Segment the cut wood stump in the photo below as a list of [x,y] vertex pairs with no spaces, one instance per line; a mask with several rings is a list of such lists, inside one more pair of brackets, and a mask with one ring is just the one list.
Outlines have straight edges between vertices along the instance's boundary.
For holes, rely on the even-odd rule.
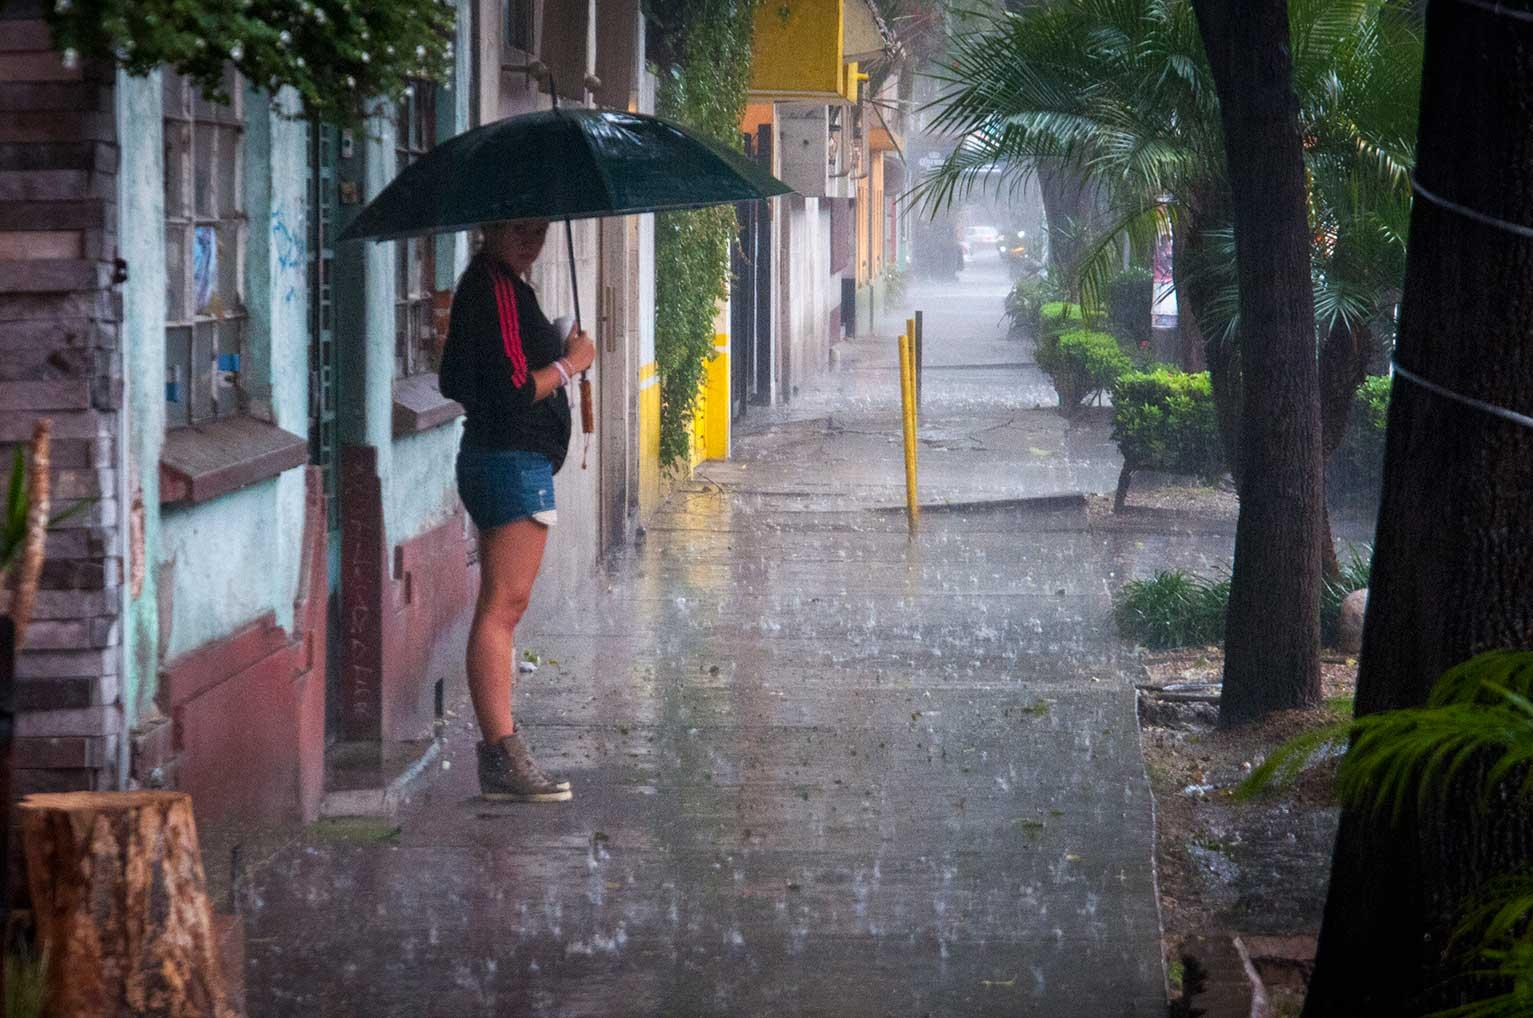
[[167,1018],[236,1018],[225,995],[190,795],[175,791],[33,794],[20,803],[28,877],[39,941],[48,963],[45,1013],[53,1018],[160,1016]]

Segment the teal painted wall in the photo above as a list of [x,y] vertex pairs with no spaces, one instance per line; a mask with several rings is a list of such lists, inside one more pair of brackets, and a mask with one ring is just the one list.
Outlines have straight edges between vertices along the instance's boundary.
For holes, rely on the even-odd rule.
[[[129,385],[133,392],[129,467],[143,485],[147,562],[146,585],[130,611],[130,687],[140,712],[152,705],[157,665],[230,633],[270,611],[282,626],[291,626],[304,527],[304,472],[297,469],[201,505],[159,510],[159,450],[164,432],[164,185],[159,87],[158,80],[127,85],[123,101],[132,104],[122,137],[124,164],[142,169],[124,182],[122,238],[159,266],[159,277],[123,303],[129,337]],[[269,101],[252,90],[245,95],[245,309],[250,317],[241,379],[251,413],[302,436],[308,432],[307,126],[278,114]],[[158,590],[158,577],[170,582],[170,590]],[[170,618],[160,619],[161,604],[169,606]]]
[[146,523],[142,550],[127,549],[124,556],[130,569],[135,558],[142,564],[143,582],[136,598],[129,583],[124,585],[124,673],[121,693],[127,725],[133,726],[152,702],[159,658],[156,571],[159,541],[158,526],[147,525],[158,516],[158,464],[164,428],[164,327],[166,289],[164,231],[164,186],[161,78],[158,72],[139,78],[119,72],[114,93],[116,119],[119,129],[118,251],[128,265],[128,280],[122,287],[123,315],[125,446],[118,454],[129,475],[127,488],[130,505],[137,499],[144,508]]
[[[159,509],[158,469],[164,430],[164,158],[160,75],[120,77],[115,100],[121,149],[119,245],[131,271],[124,289],[124,331],[128,416],[122,453],[130,475],[129,495],[141,490],[145,516],[143,585],[137,597],[124,593],[126,671],[123,692],[130,724],[152,711],[160,665],[273,611],[282,626],[291,626],[301,556],[304,503],[303,471],[297,469],[200,506]],[[241,382],[252,413],[298,435],[308,432],[309,287],[308,130],[289,91],[274,102],[250,89],[246,93],[244,192],[247,217],[245,292],[249,329]],[[457,508],[451,467],[460,429],[455,423],[395,442],[392,436],[395,255],[393,244],[364,244],[342,254],[353,274],[341,265],[342,440],[378,447],[390,546],[438,524]],[[377,117],[355,135],[363,198],[375,196],[394,175],[393,118]],[[441,101],[438,118],[443,138],[469,125],[469,68],[463,60]],[[459,234],[439,244],[439,284],[450,287],[467,262],[467,236]],[[470,53],[466,0],[461,3],[456,52]]]
[[[307,434],[308,311],[307,254],[307,127],[280,111],[297,106],[289,94],[275,103],[253,90],[246,93],[244,192],[247,219],[245,301],[249,322],[241,383],[249,400],[248,411],[298,435]],[[304,502],[303,471],[297,469],[201,505],[148,512],[159,562],[167,564],[170,583],[168,637],[158,659],[167,661],[230,633],[270,610],[282,626],[291,627],[302,545]],[[162,357],[140,367],[163,380]],[[158,450],[140,469],[157,468]]]

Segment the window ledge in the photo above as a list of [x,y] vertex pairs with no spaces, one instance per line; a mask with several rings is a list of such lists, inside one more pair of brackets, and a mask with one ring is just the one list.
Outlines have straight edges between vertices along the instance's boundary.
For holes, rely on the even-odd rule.
[[438,375],[434,373],[426,373],[395,380],[393,389],[392,433],[395,438],[421,433],[454,420],[464,413],[463,406],[440,393]]
[[162,505],[193,505],[206,502],[307,463],[309,456],[308,440],[256,418],[237,416],[167,431],[160,460],[160,500]]

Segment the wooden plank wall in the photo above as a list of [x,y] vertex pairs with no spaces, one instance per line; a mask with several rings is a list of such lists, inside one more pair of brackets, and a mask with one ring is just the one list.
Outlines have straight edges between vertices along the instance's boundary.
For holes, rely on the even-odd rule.
[[55,512],[81,497],[95,500],[89,509],[51,532],[36,616],[17,666],[16,794],[113,786],[122,721],[119,690],[123,561],[119,531],[118,479],[123,457],[117,445],[122,394],[121,297],[115,285],[118,152],[113,107],[114,70],[88,61],[70,67],[54,49],[35,0],[14,0],[0,11],[0,388],[0,448],[7,470],[14,444],[29,437],[35,418],[52,418]]

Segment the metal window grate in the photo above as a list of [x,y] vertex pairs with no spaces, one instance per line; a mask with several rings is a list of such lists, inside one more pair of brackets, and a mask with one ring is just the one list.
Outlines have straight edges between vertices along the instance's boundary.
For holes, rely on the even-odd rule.
[[338,193],[336,166],[340,135],[335,127],[316,125],[309,128],[313,169],[310,180],[309,203],[312,217],[310,253],[311,333],[310,362],[310,461],[321,469],[329,532],[339,530],[338,472],[337,357],[335,338],[334,255],[333,238],[338,231],[337,217]]
[[[439,360],[433,312],[433,292],[435,285],[435,242],[430,236],[397,241],[395,320],[396,379],[436,370]],[[416,80],[396,108],[396,173],[402,171],[431,148],[436,142],[436,87],[430,82]]]
[[224,79],[228,102],[213,102],[185,77],[166,70],[163,81],[167,299],[166,312],[165,396],[167,428],[186,426],[237,413],[241,408],[240,376],[245,354],[247,316],[244,301],[244,270],[247,222],[243,205],[243,83],[231,68]]

